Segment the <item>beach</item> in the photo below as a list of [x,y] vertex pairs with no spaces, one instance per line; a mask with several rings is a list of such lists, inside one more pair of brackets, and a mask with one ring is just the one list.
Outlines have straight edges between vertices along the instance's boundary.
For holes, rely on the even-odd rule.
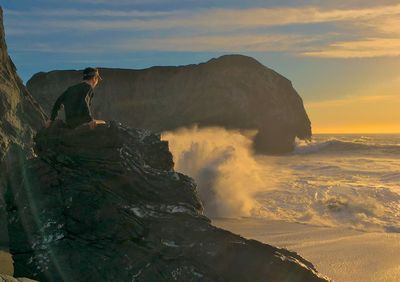
[[213,224],[218,227],[223,228],[247,238],[258,240],[265,243],[295,251],[303,257],[314,264],[318,271],[337,282],[400,281],[400,234],[396,233],[372,232],[357,231],[352,229],[335,227],[322,227],[303,224],[252,218],[243,218],[241,219],[213,219]]
[[0,250],[0,274],[3,274],[12,275],[13,273],[12,259],[10,254],[6,251],[4,250]]

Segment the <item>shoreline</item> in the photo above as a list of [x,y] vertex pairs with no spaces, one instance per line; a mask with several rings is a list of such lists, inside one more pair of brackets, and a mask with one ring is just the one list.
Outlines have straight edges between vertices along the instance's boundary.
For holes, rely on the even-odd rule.
[[371,232],[359,231],[346,228],[334,227],[321,227],[298,223],[293,223],[282,221],[249,218],[237,219],[228,219],[216,218],[211,220],[213,225],[231,231],[249,239],[255,239],[264,243],[294,251],[313,264],[319,272],[338,282],[357,282],[400,281],[400,233]]

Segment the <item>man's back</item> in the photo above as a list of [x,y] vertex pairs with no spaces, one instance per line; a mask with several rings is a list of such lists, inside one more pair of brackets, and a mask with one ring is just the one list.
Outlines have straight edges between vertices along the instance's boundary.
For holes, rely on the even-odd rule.
[[94,94],[93,89],[89,84],[85,82],[81,82],[68,88],[57,100],[54,105],[52,110],[51,117],[52,122],[55,119],[62,104],[64,105],[65,114],[66,122],[69,127],[73,128],[85,123],[89,122],[93,119],[91,115],[90,108],[91,100]]

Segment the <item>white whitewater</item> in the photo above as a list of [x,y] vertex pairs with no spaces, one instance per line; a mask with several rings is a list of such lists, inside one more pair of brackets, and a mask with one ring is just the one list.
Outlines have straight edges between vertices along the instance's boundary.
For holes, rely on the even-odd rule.
[[176,165],[176,169],[193,177],[199,185],[199,194],[205,204],[205,213],[212,217],[261,217],[269,219],[303,223],[321,226],[336,226],[353,228],[357,230],[391,232],[400,232],[400,135],[316,135],[311,143],[298,142],[294,152],[283,156],[268,156],[254,155],[251,150],[251,139],[254,133],[244,133],[217,128],[209,128],[199,129],[194,127],[164,134],[163,138],[169,141]]

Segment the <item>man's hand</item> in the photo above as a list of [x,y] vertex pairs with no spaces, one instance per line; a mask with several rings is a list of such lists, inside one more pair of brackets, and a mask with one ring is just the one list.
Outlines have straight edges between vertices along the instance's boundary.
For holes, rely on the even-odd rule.
[[44,125],[45,128],[51,127],[49,126],[53,123],[52,122],[51,120],[47,120]]
[[90,129],[94,129],[95,128],[97,124],[96,120],[91,120],[93,121],[89,122],[89,125]]
[[103,120],[96,120],[96,124],[98,125],[102,124],[106,124],[107,123]]
[[90,128],[91,129],[97,128],[95,127],[98,125],[106,124],[106,122],[102,120],[98,120],[94,119],[92,121],[88,123]]

